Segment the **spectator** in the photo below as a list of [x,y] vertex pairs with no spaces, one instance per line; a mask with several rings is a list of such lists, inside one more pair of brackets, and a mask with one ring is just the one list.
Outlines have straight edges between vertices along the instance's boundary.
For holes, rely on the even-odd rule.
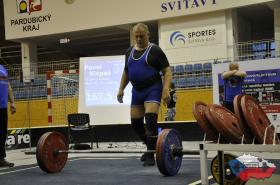
[[232,62],[229,65],[229,71],[224,71],[226,72],[222,73],[222,77],[224,81],[224,97],[223,106],[232,111],[233,112],[234,112],[233,101],[235,96],[241,94],[242,94],[242,87],[244,83],[244,79],[246,76],[246,72],[244,71],[239,70],[239,66],[238,63]]
[[14,102],[14,98],[11,86],[8,80],[8,73],[6,69],[3,65],[0,65],[0,167],[13,167],[15,163],[11,163],[6,160],[6,156],[5,145],[7,136],[8,120],[8,113],[7,109],[8,103],[8,99],[10,102],[10,110],[13,115],[16,111],[16,108]]
[[166,114],[165,121],[173,121],[175,120],[176,110],[176,104],[177,96],[174,83],[172,81],[170,84],[169,94],[170,92],[170,100],[167,104],[167,110]]

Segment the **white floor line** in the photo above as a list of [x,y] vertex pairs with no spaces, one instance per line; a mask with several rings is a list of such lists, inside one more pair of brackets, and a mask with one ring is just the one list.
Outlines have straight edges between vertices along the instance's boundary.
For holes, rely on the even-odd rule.
[[3,175],[12,173],[22,171],[31,169],[36,168],[38,168],[38,166],[33,166],[35,167],[32,167],[21,169],[11,171],[5,172],[0,173],[0,175]]
[[[68,159],[68,162],[80,160],[85,159],[89,159],[87,160],[92,159],[96,160],[100,159],[104,160],[105,159],[111,160],[120,159],[128,159],[124,157],[122,158],[118,157],[114,158],[110,157],[112,158],[104,158],[94,157],[90,157],[86,158],[82,157],[80,158],[72,159]],[[0,172],[0,175],[2,175],[18,172],[28,170],[35,168],[37,168],[40,166],[32,166],[34,167],[29,167],[21,169],[14,170],[5,172]],[[8,169],[10,168],[5,168],[5,170]]]
[[[0,172],[0,175],[3,175],[13,173],[27,170],[37,168],[40,166],[34,166],[32,167],[31,167],[20,169],[10,171],[4,172]],[[79,160],[81,159],[72,159],[70,160],[67,161],[74,161]],[[5,168],[8,169],[10,168]]]
[[[112,157],[108,158],[92,157],[80,157],[82,158],[71,159],[67,160],[70,162],[71,161],[75,161],[85,159],[93,159],[95,160],[100,159],[104,160],[105,159],[111,160],[120,159],[127,159],[127,157]],[[36,165],[36,166],[26,168],[14,170],[5,172],[0,172],[0,175],[2,175],[18,172],[28,170],[40,167]],[[184,159],[183,157],[183,160],[200,160],[198,159]],[[200,182],[202,181],[198,181],[196,182]],[[190,185],[194,185],[196,184],[192,184]],[[211,176],[210,176],[211,178],[210,179],[213,177]],[[208,178],[209,180],[209,177]]]
[[[196,181],[192,183],[188,184],[189,185],[196,185],[201,184],[201,180],[197,180],[199,181]],[[212,179],[214,177],[212,176],[208,176],[208,180]]]

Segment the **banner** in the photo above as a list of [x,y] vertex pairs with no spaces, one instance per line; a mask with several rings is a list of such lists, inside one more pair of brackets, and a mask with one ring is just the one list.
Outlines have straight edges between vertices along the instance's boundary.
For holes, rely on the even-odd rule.
[[7,40],[55,34],[85,30],[129,24],[134,24],[138,22],[142,22],[153,21],[197,14],[220,11],[244,6],[255,5],[261,3],[273,2],[273,0],[188,0],[124,0],[120,1],[106,0],[101,1],[85,0],[4,0],[4,11],[5,35]]

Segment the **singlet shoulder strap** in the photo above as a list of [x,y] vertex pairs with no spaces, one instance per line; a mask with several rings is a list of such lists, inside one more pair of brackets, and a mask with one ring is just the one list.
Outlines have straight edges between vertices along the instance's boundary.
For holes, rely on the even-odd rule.
[[1,65],[0,66],[0,76],[4,77],[8,77],[8,73],[6,69]]
[[133,51],[131,51],[131,56],[133,60],[138,60],[142,58],[143,56],[147,55],[147,54],[150,50],[150,48],[154,45],[151,43],[150,42],[144,53],[138,58],[134,58],[134,52],[135,50],[133,46]]
[[149,52],[154,44],[152,43],[150,43],[150,44],[146,51],[145,52],[146,57],[145,60],[148,61],[148,56]]
[[133,46],[130,52],[130,54],[128,60],[128,61],[132,58],[133,60],[134,48]]

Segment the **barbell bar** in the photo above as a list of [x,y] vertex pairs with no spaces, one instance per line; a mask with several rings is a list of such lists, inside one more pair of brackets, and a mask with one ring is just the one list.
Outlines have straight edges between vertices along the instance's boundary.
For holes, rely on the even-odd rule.
[[68,143],[65,137],[61,133],[57,132],[48,132],[42,135],[37,143],[36,154],[37,163],[42,170],[48,173],[53,173],[60,172],[64,167],[67,161],[68,157],[68,153],[155,153],[157,166],[159,170],[163,175],[168,176],[173,176],[177,174],[181,166],[182,158],[183,154],[199,154],[199,150],[183,150],[182,144],[182,140],[179,132],[174,129],[164,129],[159,135],[157,141],[156,150],[89,150],[85,151],[77,150],[68,150]]
[[[56,153],[156,153],[156,150],[83,150],[85,151],[79,150],[57,150],[53,152]],[[199,151],[197,150],[183,150],[183,148],[179,147],[181,148],[173,148],[172,153],[175,156],[192,155],[198,155],[199,153]]]

